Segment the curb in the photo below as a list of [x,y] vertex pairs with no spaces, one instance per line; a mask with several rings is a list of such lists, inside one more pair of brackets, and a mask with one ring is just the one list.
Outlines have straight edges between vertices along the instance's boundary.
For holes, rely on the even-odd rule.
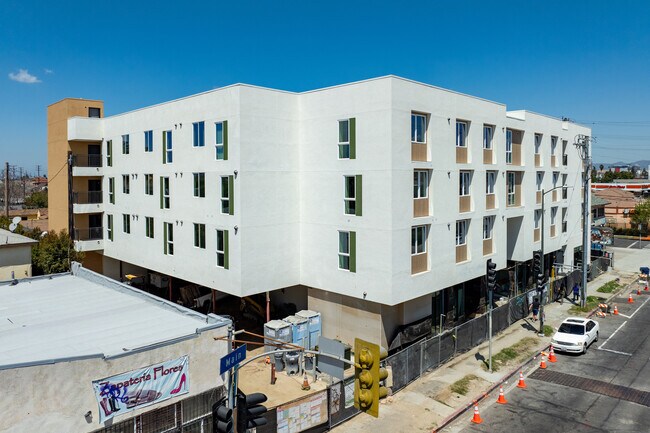
[[458,409],[448,417],[442,421],[440,425],[433,429],[431,433],[437,433],[457,419],[474,405],[488,397],[494,390],[522,370],[528,365],[536,360],[539,355],[550,348],[550,344],[537,351],[535,356],[519,365],[505,375],[484,392],[475,398],[470,400],[470,403]]

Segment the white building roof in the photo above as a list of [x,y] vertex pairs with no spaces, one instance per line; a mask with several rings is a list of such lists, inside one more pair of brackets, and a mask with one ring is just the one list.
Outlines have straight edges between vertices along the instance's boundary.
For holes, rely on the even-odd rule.
[[4,246],[29,245],[38,243],[38,241],[22,235],[20,235],[4,229],[0,229],[0,249]]
[[230,320],[211,314],[207,316],[173,303],[166,301],[83,268],[75,262],[72,274],[62,274],[21,280],[16,285],[0,283],[0,369],[58,362],[91,357],[115,357],[170,344],[195,336],[206,330],[229,325]]

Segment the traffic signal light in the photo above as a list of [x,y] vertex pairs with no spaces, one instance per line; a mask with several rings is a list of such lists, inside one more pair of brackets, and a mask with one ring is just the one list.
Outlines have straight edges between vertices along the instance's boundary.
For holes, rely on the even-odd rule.
[[543,260],[541,251],[535,251],[533,259],[533,276],[536,280],[536,284],[538,289],[542,287],[544,283],[543,264],[542,260]]
[[487,262],[487,287],[488,291],[494,291],[496,287],[496,263],[493,262],[491,258]]
[[213,404],[212,409],[212,413],[213,433],[233,433],[233,416],[232,409],[226,406],[227,402],[227,397],[225,397]]
[[238,390],[237,399],[237,433],[245,433],[247,430],[267,424],[267,420],[264,415],[267,411],[266,407],[260,404],[267,401],[267,396],[262,393],[255,393],[247,395]]
[[378,345],[356,338],[355,341],[355,380],[354,403],[356,408],[378,418],[378,413],[379,399],[386,397],[389,389],[383,386],[380,382],[388,378],[388,371],[380,366],[382,360],[387,357],[387,350]]

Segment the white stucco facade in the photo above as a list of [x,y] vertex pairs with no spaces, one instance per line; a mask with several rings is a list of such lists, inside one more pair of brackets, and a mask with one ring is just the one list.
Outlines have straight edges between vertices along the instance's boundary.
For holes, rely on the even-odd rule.
[[[501,270],[511,261],[529,261],[541,245],[534,240],[535,212],[542,207],[537,202],[537,172],[544,172],[542,188],[551,190],[554,171],[561,181],[566,174],[567,198],[552,201],[552,193],[545,196],[545,252],[565,249],[564,264],[573,265],[573,250],[581,244],[581,161],[573,144],[576,134],[590,135],[589,128],[527,111],[507,111],[506,105],[391,76],[312,91],[295,93],[238,84],[104,119],[92,119],[92,126],[71,119],[74,134],[88,140],[92,130],[102,142],[104,228],[109,214],[113,216],[113,240],[104,235],[103,255],[231,294],[241,296],[299,285],[386,306],[407,305],[395,321],[416,320],[426,309],[408,302],[485,274],[485,261],[491,257]],[[362,176],[362,216],[344,214],[344,176]],[[412,160],[411,117],[414,112],[426,115],[426,161]],[[429,171],[429,202],[427,215],[414,218],[414,170]],[[411,235],[413,226],[427,225],[425,272],[412,272]],[[339,269],[339,230],[356,233],[356,272]],[[355,118],[355,159],[338,158],[339,120]],[[520,164],[507,164],[505,154],[506,130],[521,131]],[[221,213],[220,176],[233,176],[234,208],[232,215]],[[228,121],[228,160],[215,160],[216,123]],[[458,261],[456,251],[456,221],[468,219],[467,260]],[[216,230],[228,230],[228,270],[216,265]],[[470,211],[459,212],[459,171],[470,171]],[[457,162],[456,120],[467,122],[466,162]],[[483,255],[483,217],[494,216],[493,253]],[[506,180],[508,171],[515,172],[520,185],[515,206],[506,206]],[[493,126],[493,164],[484,164],[483,125]],[[495,209],[486,210],[486,173],[496,170]],[[173,163],[162,164],[162,131],[171,131],[173,139]],[[160,176],[170,177],[170,209],[160,209]],[[163,222],[173,224],[174,255],[164,254]],[[193,147],[193,122],[205,122],[205,146]],[[193,173],[205,173],[205,197],[193,197]],[[205,224],[205,248],[195,248],[193,223]],[[145,217],[154,217],[154,238],[145,237]],[[144,131],[153,131],[153,150],[145,153]],[[153,174],[153,195],[145,195],[145,174]],[[551,137],[557,137],[556,166],[551,167]],[[535,159],[535,134],[542,134],[538,166]],[[121,136],[129,134],[129,155],[122,154]],[[557,207],[555,237],[550,234],[552,207]],[[122,193],[122,175],[130,176],[130,194]],[[115,178],[115,204],[109,200],[109,178]],[[112,166],[106,166],[107,141],[112,141]],[[122,230],[122,214],[131,218],[129,235]],[[566,230],[562,231],[562,208],[566,215]],[[563,140],[568,143],[565,150],[567,165],[563,164]]]

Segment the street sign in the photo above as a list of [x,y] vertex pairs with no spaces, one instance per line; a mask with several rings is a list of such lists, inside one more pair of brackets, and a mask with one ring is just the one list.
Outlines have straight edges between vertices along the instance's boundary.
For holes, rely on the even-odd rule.
[[[344,362],[336,359],[325,356],[318,356],[317,368],[324,373],[342,380],[344,379]],[[318,341],[319,349],[323,354],[331,354],[344,359],[345,345],[339,341],[330,339],[320,336]]]
[[224,374],[225,372],[234,367],[246,358],[246,344],[244,344],[225,356],[220,359],[220,375]]

